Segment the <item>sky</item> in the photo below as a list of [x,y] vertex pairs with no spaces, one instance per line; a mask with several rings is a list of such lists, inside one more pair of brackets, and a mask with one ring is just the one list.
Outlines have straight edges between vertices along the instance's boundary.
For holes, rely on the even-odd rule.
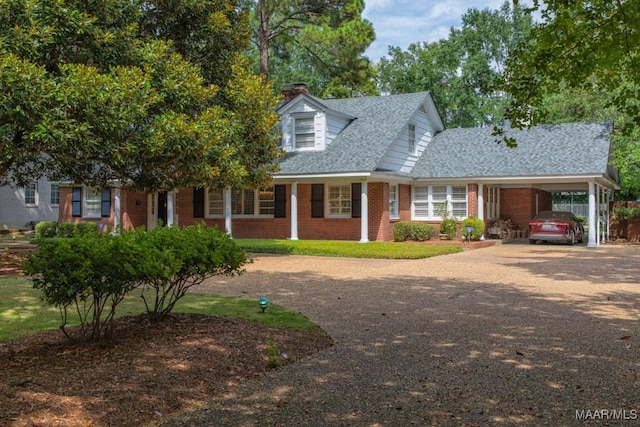
[[396,46],[405,51],[411,43],[420,42],[433,42],[447,38],[451,27],[461,27],[461,18],[470,8],[498,10],[505,0],[446,0],[442,1],[434,0],[365,0],[365,8],[363,16],[372,23],[376,34],[376,39],[365,53],[373,62],[377,62],[383,56],[388,56],[388,46]]

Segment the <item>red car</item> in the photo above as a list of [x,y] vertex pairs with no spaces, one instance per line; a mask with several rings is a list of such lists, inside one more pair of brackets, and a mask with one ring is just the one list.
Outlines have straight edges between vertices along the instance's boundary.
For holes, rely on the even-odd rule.
[[558,242],[563,242],[573,246],[576,242],[582,243],[584,239],[584,227],[578,218],[572,212],[558,211],[544,211],[537,214],[529,223],[529,244],[535,244],[539,241]]

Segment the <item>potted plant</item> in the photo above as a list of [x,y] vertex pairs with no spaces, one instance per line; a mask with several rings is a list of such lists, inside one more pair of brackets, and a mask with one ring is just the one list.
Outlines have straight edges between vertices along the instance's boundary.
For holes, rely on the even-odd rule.
[[436,212],[442,219],[442,221],[440,224],[440,229],[439,233],[441,239],[446,239],[450,240],[456,237],[457,231],[457,221],[452,217],[450,212],[448,208],[448,202],[446,201],[438,205]]

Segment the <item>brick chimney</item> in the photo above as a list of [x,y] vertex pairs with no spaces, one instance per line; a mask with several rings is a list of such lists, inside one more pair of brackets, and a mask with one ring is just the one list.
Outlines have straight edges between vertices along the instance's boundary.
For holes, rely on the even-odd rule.
[[304,83],[294,83],[285,85],[281,91],[281,94],[284,98],[284,102],[290,101],[300,94],[303,93],[308,95],[310,92],[308,86]]

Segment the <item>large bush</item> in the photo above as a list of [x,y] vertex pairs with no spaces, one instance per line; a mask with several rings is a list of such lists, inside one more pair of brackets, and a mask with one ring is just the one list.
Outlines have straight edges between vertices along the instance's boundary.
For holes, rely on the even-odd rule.
[[[464,239],[468,239],[475,240],[479,240],[484,234],[485,226],[484,221],[478,218],[474,217],[468,217],[462,221],[461,225],[461,229]],[[467,230],[467,226],[473,227],[472,228],[470,235]]]
[[[148,232],[141,229],[124,231],[119,234],[99,233],[94,230],[85,234],[76,233],[73,237],[66,239],[38,239],[38,252],[30,256],[24,264],[24,271],[32,276],[35,288],[41,290],[46,302],[60,309],[62,320],[61,328],[67,336],[71,336],[66,327],[70,312],[75,311],[80,319],[80,334],[82,339],[96,341],[111,335],[117,306],[128,293],[137,288],[141,288],[148,314],[155,320],[159,320],[171,312],[178,300],[183,297],[189,288],[200,283],[210,276],[221,274],[230,275],[242,272],[241,268],[246,262],[246,253],[225,233],[200,225],[180,229],[176,227],[158,227]],[[149,290],[153,293],[151,299],[144,293]]]
[[60,309],[62,323],[60,327],[67,336],[71,337],[66,328],[70,311],[75,311],[80,319],[80,339],[96,341],[111,335],[116,308],[127,293],[136,287],[137,283],[136,261],[143,255],[138,248],[130,246],[130,242],[125,238],[109,236],[75,236],[67,239],[39,239],[37,252],[28,258],[24,265],[24,271],[32,276],[35,288],[41,290],[46,302]]
[[409,240],[422,241],[429,240],[435,233],[434,227],[429,224],[418,222],[405,222],[401,221],[394,224],[394,241],[404,241]]
[[[143,290],[142,296],[148,313],[152,320],[160,320],[172,311],[177,301],[185,295],[188,289],[203,282],[207,278],[217,275],[232,275],[242,273],[242,266],[247,263],[246,252],[234,242],[232,238],[227,234],[201,224],[180,229],[176,227],[157,227],[145,233],[142,245],[146,253],[144,266],[141,266]],[[144,291],[151,289],[153,298],[148,298]]]
[[57,223],[53,221],[41,221],[36,224],[35,228],[36,238],[49,238],[56,237],[57,233]]

